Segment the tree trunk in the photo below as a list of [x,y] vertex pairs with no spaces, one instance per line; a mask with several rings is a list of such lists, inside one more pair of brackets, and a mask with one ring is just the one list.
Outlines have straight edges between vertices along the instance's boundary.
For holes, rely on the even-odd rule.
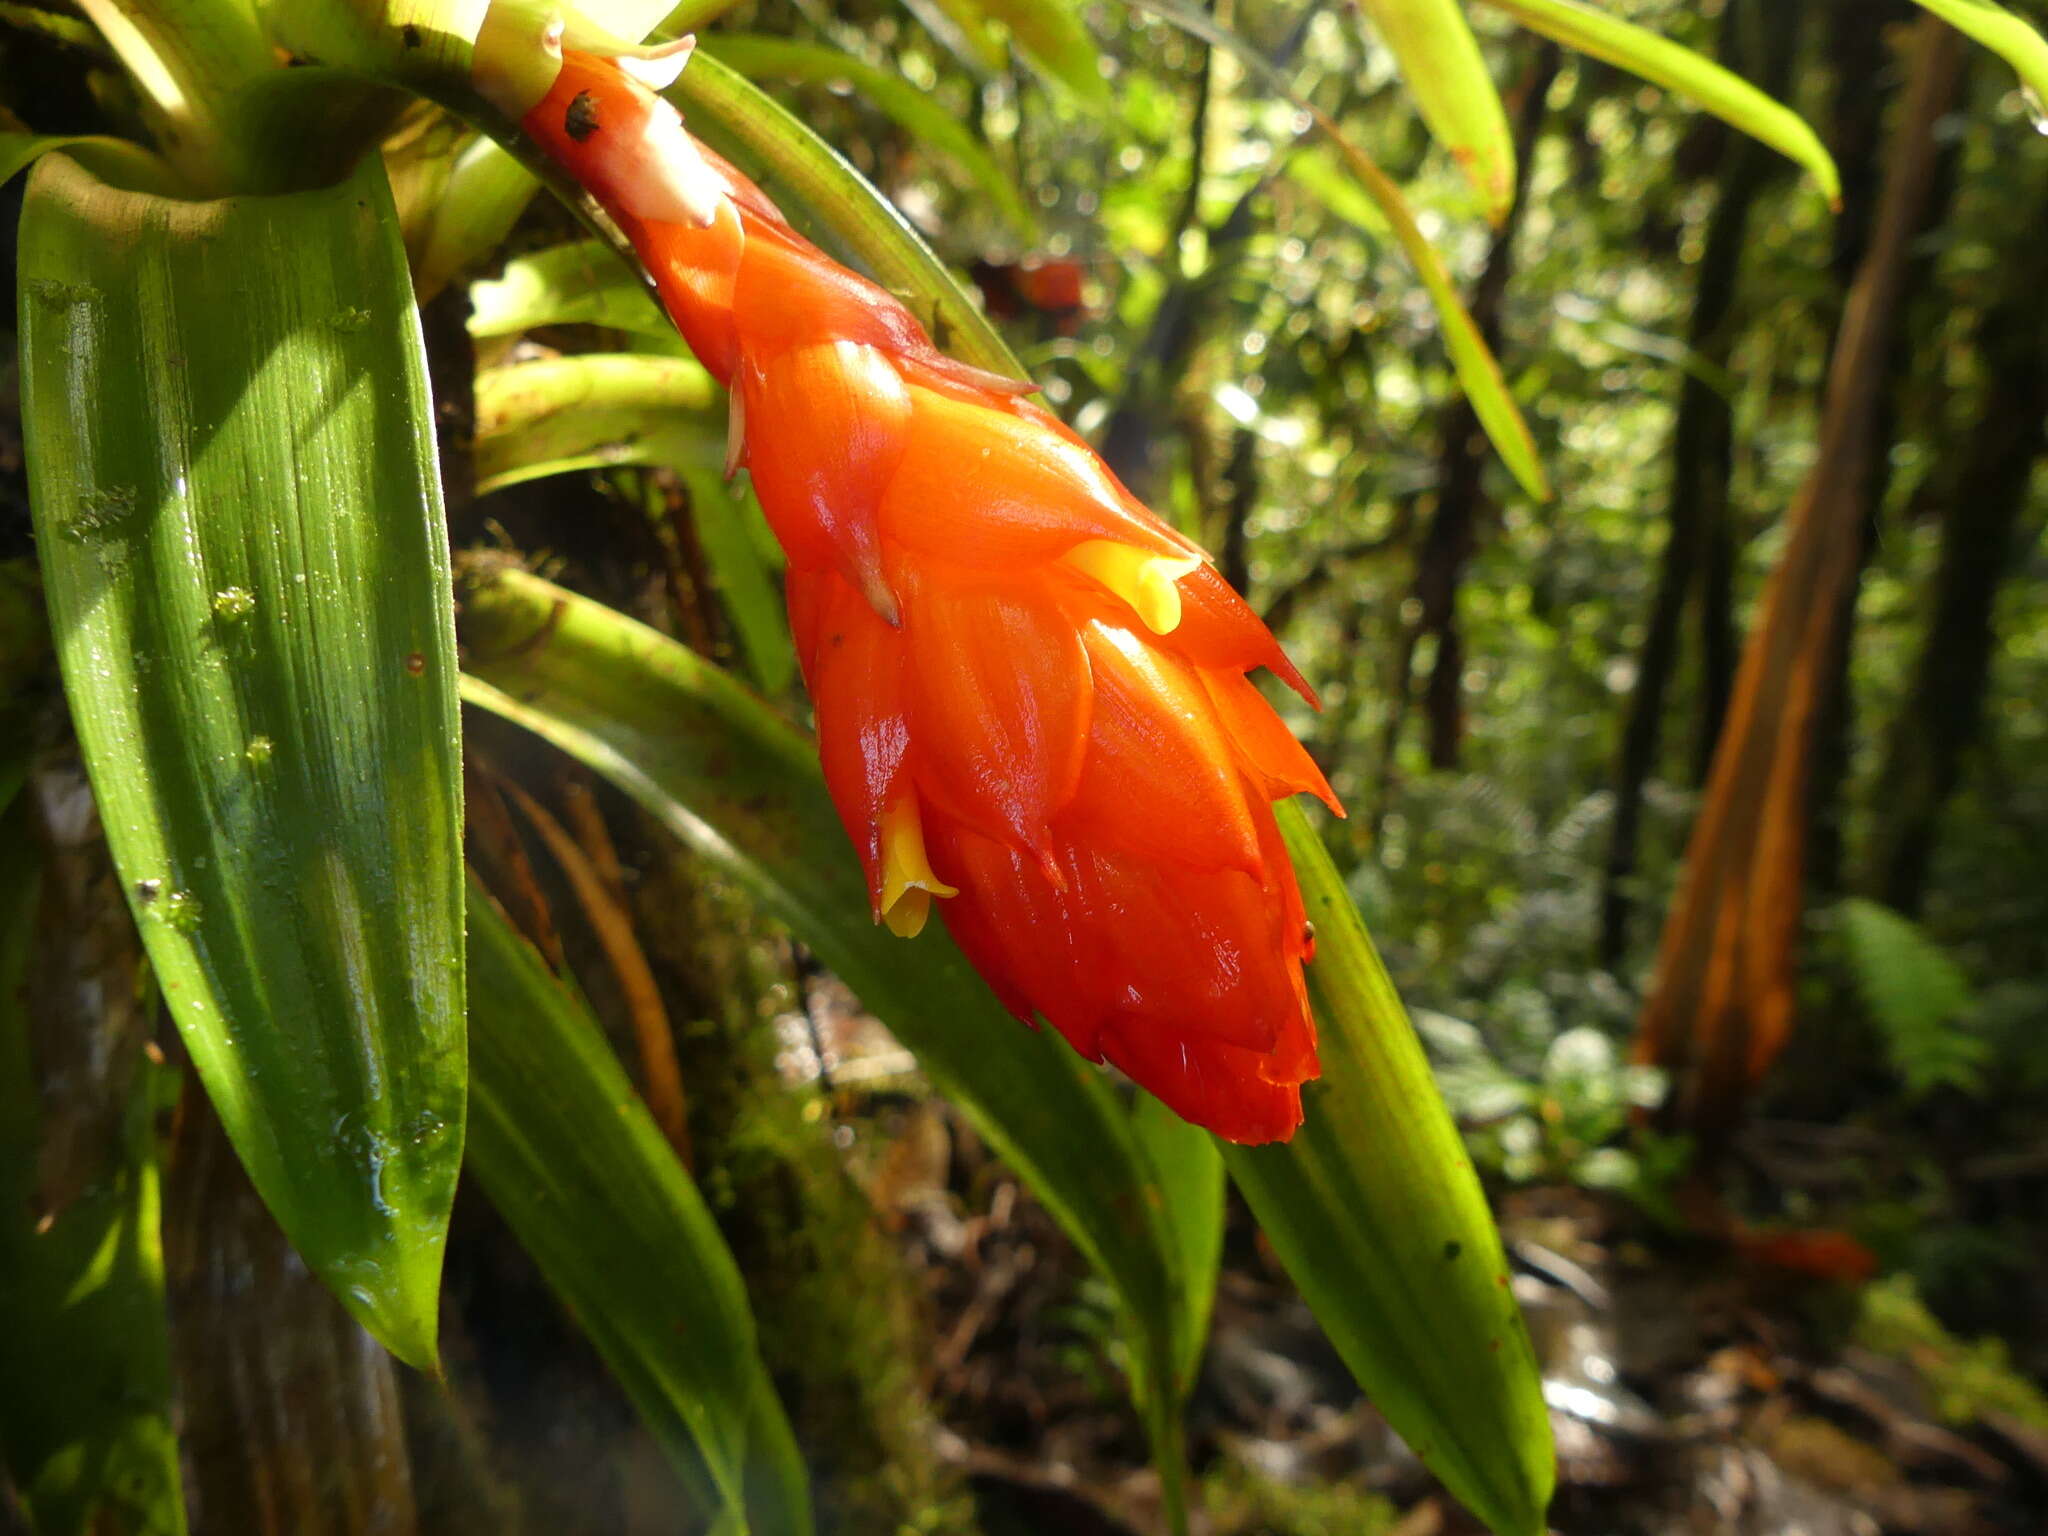
[[[1697,779],[1705,779],[1732,685],[1735,644],[1731,596],[1736,543],[1728,490],[1733,448],[1732,403],[1703,376],[1709,365],[1724,373],[1734,342],[1732,315],[1750,219],[1756,198],[1779,172],[1779,158],[1747,136],[1729,135],[1724,144],[1719,192],[1702,255],[1687,340],[1702,366],[1686,372],[1673,431],[1667,537],[1622,739],[1614,815],[1603,882],[1600,959],[1615,968],[1625,957],[1633,902],[1628,888],[1637,864],[1641,816],[1647,783],[1657,767],[1669,686],[1677,668],[1688,595],[1698,585],[1702,662]],[[1731,8],[1724,18],[1720,54],[1731,67],[1748,62],[1761,87],[1782,94],[1798,41],[1799,8],[1751,1]]]
[[1931,191],[1938,153],[1932,129],[1953,95],[1961,58],[1957,34],[1930,15],[1914,28],[1912,76],[1894,128],[1877,219],[1846,308],[1830,367],[1817,462],[1792,509],[1787,547],[1766,591],[1760,620],[1746,647],[1704,803],[1688,844],[1684,876],[1663,935],[1651,994],[1642,1017],[1636,1054],[1673,1072],[1669,1120],[1694,1134],[1708,1159],[1720,1151],[1750,1089],[1777,1054],[1792,1023],[1797,942],[1802,915],[1812,734],[1836,612],[1856,572],[1856,534],[1867,512],[1876,421],[1915,231]]
[[[1994,605],[1999,584],[2040,532],[2040,518],[2028,495],[2033,468],[2048,443],[2048,288],[2024,251],[2008,250],[2004,267],[2011,284],[1980,317],[1976,342],[1984,366],[1981,404],[1940,496],[1941,540],[1930,621],[1909,694],[1890,730],[1882,775],[1883,795],[1863,885],[1897,910],[1916,914],[1922,903],[1937,821],[1961,777],[1966,757],[1981,728],[1987,684],[1995,648]],[[2035,197],[2033,218],[2014,220],[2015,235],[2037,231],[2044,198]]]

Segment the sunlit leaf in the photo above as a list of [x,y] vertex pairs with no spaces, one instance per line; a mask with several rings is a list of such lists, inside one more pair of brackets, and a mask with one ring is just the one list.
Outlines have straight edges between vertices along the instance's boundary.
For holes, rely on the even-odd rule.
[[745,1512],[759,1536],[801,1536],[812,1528],[804,1468],[759,1356],[741,1275],[701,1197],[588,1012],[508,923],[487,894],[472,882],[470,897],[472,1118],[469,1168],[605,1360],[700,1503]]
[[1151,1094],[1138,1094],[1132,1109],[1136,1131],[1160,1173],[1164,1203],[1162,1213],[1173,1241],[1179,1288],[1186,1303],[1179,1318],[1183,1330],[1176,1344],[1181,1381],[1192,1384],[1204,1349],[1221,1258],[1224,1211],[1224,1166],[1206,1143],[1206,1133],[1182,1120]]
[[1015,184],[985,148],[945,106],[898,75],[829,47],[753,34],[720,34],[702,44],[705,51],[754,81],[769,77],[797,83],[847,84],[917,138],[951,159],[992,203],[1016,234],[1028,241],[1034,239],[1038,223]]
[[[1163,1227],[1164,1184],[1108,1078],[1076,1056],[1054,1033],[1026,1030],[1007,1014],[936,924],[913,943],[898,940],[872,921],[865,881],[832,808],[810,743],[747,690],[682,646],[600,605],[517,571],[485,573],[465,591],[463,617],[468,699],[552,741],[636,799],[673,833],[736,878],[808,944],[915,1053],[928,1074],[1041,1198],[1120,1296],[1132,1325],[1135,1384],[1145,1402],[1179,1404],[1187,1384],[1176,1364],[1194,1327],[1184,1312],[1207,1297],[1179,1283],[1184,1254],[1204,1240],[1192,1228],[1186,1241]],[[1215,1156],[1198,1136],[1180,1143],[1194,1163]]]
[[457,156],[441,201],[433,213],[415,261],[415,280],[423,302],[498,248],[539,187],[537,178],[492,140],[478,136]]
[[1674,92],[1801,165],[1812,176],[1832,205],[1840,201],[1840,178],[1831,156],[1804,119],[1716,62],[1656,34],[1578,0],[1484,0],[1530,29]]
[[1492,223],[1504,221],[1514,195],[1516,177],[1515,150],[1504,109],[1477,42],[1456,0],[1360,0],[1361,6],[1400,65],[1401,74],[1434,138],[1447,150],[1479,192]]
[[674,326],[653,300],[636,273],[624,265],[606,242],[587,240],[547,248],[509,259],[498,277],[472,283],[470,290],[472,310],[467,329],[478,338],[509,336],[538,327],[565,324],[586,324],[673,338]]
[[1936,14],[1965,35],[2001,56],[2015,69],[2032,97],[2032,107],[2037,116],[2048,112],[2048,41],[2034,26],[1994,0],[1916,0],[1926,9]]
[[485,370],[476,377],[476,472],[479,489],[486,491],[542,475],[575,469],[619,464],[716,465],[723,461],[726,431],[724,407],[709,376],[694,360],[636,354],[581,354]]
[[1554,1458],[1538,1370],[1483,1192],[1406,1015],[1347,892],[1304,813],[1290,803],[1280,817],[1316,933],[1317,955],[1307,974],[1320,1031],[1321,1079],[1304,1090],[1305,1125],[1287,1145],[1224,1149],[1225,1161],[1275,1250],[1372,1402],[1452,1493],[1501,1536],[1540,1536],[1554,1480]]
[[461,1147],[464,1081],[455,673],[445,543],[413,296],[380,166],[326,192],[184,204],[107,188],[62,155],[36,167],[22,218],[23,416],[40,553],[63,678],[114,856],[174,1020],[254,1182],[303,1256],[386,1346],[416,1364],[432,1362],[440,1259]]

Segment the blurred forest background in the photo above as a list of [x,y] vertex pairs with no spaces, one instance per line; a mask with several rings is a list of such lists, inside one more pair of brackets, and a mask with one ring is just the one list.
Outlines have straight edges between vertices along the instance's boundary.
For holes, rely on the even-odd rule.
[[[1516,487],[1456,390],[1427,295],[1335,151],[1243,61],[1140,3],[1085,6],[1101,99],[974,46],[947,0],[743,0],[716,23],[730,61],[799,109],[975,284],[1047,394],[1142,496],[1210,547],[1325,699],[1294,720],[1352,812],[1327,830],[1495,1196],[1543,1363],[1562,1462],[1562,1531],[2025,1532],[2048,1519],[2048,827],[2048,439],[2048,118],[2005,65],[1901,0],[1620,0],[1608,8],[1730,65],[1814,123],[1843,173],[1839,211],[1787,160],[1654,87],[1473,9],[1521,151],[1523,187],[1499,228],[1425,128],[1357,7],[1255,0],[1198,5],[1355,136],[1404,186],[1499,356],[1555,489],[1543,502]],[[472,832],[485,870],[513,870],[571,955],[609,952],[546,848],[558,838],[601,855],[675,1023],[698,1178],[753,1284],[764,1347],[818,1476],[829,1530],[1147,1531],[1159,1517],[1100,1282],[856,1000],[630,804],[491,720],[472,721]],[[655,1451],[490,1210],[466,1191],[449,1251],[448,1396],[388,1363],[290,1259],[218,1137],[193,1115],[172,1168],[167,1220],[179,1371],[238,1381],[186,1435],[191,1474],[225,1530],[632,1532],[665,1529]],[[1217,1535],[1462,1531],[1461,1516],[1386,1435],[1239,1212],[1191,1426],[1201,1528]],[[1802,494],[1836,573],[1815,579],[1792,661],[1812,700],[1803,868],[1756,819],[1728,823],[1740,871],[1694,896],[1733,924],[1768,922],[1789,885],[1800,943],[1791,1034],[1765,1071],[1696,988],[1645,1011],[1716,743]],[[732,665],[803,719],[789,664],[714,579],[688,513],[693,485],[652,466],[496,484],[486,416],[476,452],[448,456],[456,547],[510,551]],[[44,132],[95,126],[79,50],[0,11],[0,96]],[[428,304],[429,359],[453,444],[476,430],[470,368],[512,356],[469,318],[491,302],[492,271]],[[1885,241],[1896,267],[1844,440],[1824,433],[1825,381],[1853,279]],[[399,1524],[317,1492],[339,1464],[409,1488]],[[18,437],[0,438],[0,558],[30,551]],[[630,1038],[617,974],[595,957],[582,969],[598,1011]],[[515,232],[514,253],[578,237],[544,201]],[[1920,184],[1903,229],[1880,217],[1888,174]],[[1765,712],[1751,729],[1778,743],[1809,739],[1794,716]],[[246,1278],[232,1286],[199,1259],[226,1244]],[[587,351],[599,332],[563,325],[539,343]]]

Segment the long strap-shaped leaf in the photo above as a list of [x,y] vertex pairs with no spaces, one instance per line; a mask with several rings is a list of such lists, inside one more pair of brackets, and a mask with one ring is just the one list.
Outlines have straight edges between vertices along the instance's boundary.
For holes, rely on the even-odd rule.
[[2048,39],[2029,22],[1994,0],[1916,0],[1926,9],[1933,12],[1965,35],[2001,56],[2014,68],[2033,97],[2033,108],[2037,113],[2048,109]]
[[[1209,1277],[1185,1272],[1186,1256],[1206,1250],[1195,1221],[1185,1239],[1166,1213],[1179,1205],[1106,1079],[1051,1034],[1028,1031],[1009,1017],[937,927],[909,945],[871,922],[866,887],[832,808],[811,744],[745,688],[680,645],[609,609],[521,572],[505,571],[480,580],[464,595],[465,697],[543,736],[615,783],[687,842],[742,881],[903,1038],[932,1077],[1046,1203],[1123,1300],[1134,1328],[1138,1394],[1170,1443],[1187,1383],[1191,1308],[1206,1309]],[[1214,1162],[1205,1138],[1183,1126],[1160,1133],[1185,1160]]]
[[900,76],[832,47],[756,34],[721,33],[705,43],[718,58],[750,78],[778,78],[796,83],[848,83],[907,131],[951,159],[986,196],[1019,239],[1036,243],[1038,226],[1036,218],[1014,182],[975,135],[945,105]]
[[1281,822],[1317,935],[1317,957],[1307,973],[1320,1030],[1321,1081],[1304,1090],[1305,1125],[1287,1145],[1223,1149],[1232,1176],[1317,1317],[1375,1405],[1445,1485],[1500,1536],[1539,1536],[1554,1480],[1553,1450],[1534,1356],[1481,1187],[1415,1035],[1354,905],[1305,815],[1293,804],[1281,807]]
[[1816,133],[1800,116],[1716,62],[1643,28],[1577,0],[1484,0],[1533,31],[1630,72],[1687,99],[1797,163],[1813,177],[1833,206],[1841,200],[1838,169]]
[[187,204],[113,189],[58,154],[36,168],[21,223],[23,410],[35,519],[63,678],[113,852],[173,1016],[244,1164],[296,1247],[364,1323],[402,1359],[432,1363],[441,1254],[462,1144],[464,1084],[459,775],[449,580],[419,336],[405,262],[380,166],[320,193]]
[[549,1282],[593,1341],[699,1500],[725,1511],[728,1528],[743,1518],[761,1536],[802,1536],[812,1528],[804,1468],[759,1356],[741,1275],[697,1190],[589,1014],[474,883],[469,902],[473,1092],[469,1166]]
[[1517,173],[1514,144],[1503,106],[1476,40],[1457,0],[1357,0],[1396,59],[1404,79],[1432,136],[1449,152],[1480,195],[1490,221],[1499,226],[1513,202]]

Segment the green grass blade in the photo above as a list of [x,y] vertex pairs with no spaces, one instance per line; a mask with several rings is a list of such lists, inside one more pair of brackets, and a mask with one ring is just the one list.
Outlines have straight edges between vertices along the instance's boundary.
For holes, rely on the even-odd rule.
[[709,375],[692,359],[630,354],[580,354],[483,371],[476,379],[477,430],[475,471],[480,492],[540,476],[605,465],[644,464],[685,466],[723,462],[727,426],[723,403]]
[[951,159],[989,200],[1018,236],[1028,242],[1036,241],[1038,221],[1011,178],[976,137],[939,102],[898,75],[830,47],[752,34],[720,34],[703,44],[710,54],[752,80],[770,77],[798,84],[848,84],[915,137]]
[[1498,226],[1505,218],[1514,196],[1517,169],[1513,140],[1501,100],[1472,31],[1455,0],[1359,0],[1364,11],[1399,64],[1401,73],[1431,134],[1453,157],[1480,195],[1490,221]]
[[321,193],[185,204],[110,189],[57,155],[33,173],[21,225],[23,417],[36,525],[57,656],[111,848],[168,1004],[241,1159],[295,1246],[361,1321],[402,1359],[431,1365],[442,1248],[462,1144],[464,1085],[458,741],[447,560],[417,319],[394,216],[380,166]]
[[746,1513],[761,1536],[800,1536],[812,1528],[805,1471],[757,1350],[741,1274],[698,1191],[638,1095],[595,1021],[473,882],[469,901],[472,1097],[469,1168],[619,1380],[697,1498]]
[[1485,0],[1527,28],[1575,50],[1614,65],[1677,94],[1797,163],[1812,176],[1833,207],[1840,204],[1840,175],[1825,146],[1802,117],[1714,61],[1632,23],[1575,0]]
[[2035,27],[1995,0],[1917,0],[1923,7],[1937,15],[1966,36],[1999,55],[2014,68],[2032,96],[2035,113],[2048,112],[2048,41]]
[[45,1536],[78,1536],[105,1528],[145,1536],[182,1536],[186,1528],[171,1407],[169,1343],[165,1310],[157,1112],[175,1097],[175,1074],[139,1060],[119,1143],[102,1178],[43,1224],[37,1215],[39,1112],[25,993],[41,883],[25,804],[0,817],[0,1318],[0,1453],[35,1530]]
[[729,872],[807,943],[917,1055],[924,1068],[1045,1203],[1119,1295],[1134,1330],[1134,1383],[1141,1401],[1175,1403],[1185,1394],[1176,1354],[1193,1329],[1182,1315],[1191,1298],[1178,1282],[1180,1243],[1163,1225],[1163,1181],[1106,1076],[1081,1061],[1053,1032],[1028,1031],[1007,1015],[936,923],[914,943],[897,940],[871,921],[866,884],[831,805],[811,743],[741,685],[685,648],[624,616],[522,572],[483,575],[464,595],[465,697],[553,742],[632,796],[684,841]]
[[1225,1162],[1291,1275],[1372,1402],[1452,1493],[1501,1536],[1539,1536],[1554,1481],[1554,1459],[1538,1370],[1482,1190],[1403,1007],[1319,838],[1297,805],[1288,804],[1280,816],[1318,942],[1308,978],[1321,1033],[1322,1078],[1304,1091],[1306,1123],[1288,1145],[1224,1149]]

